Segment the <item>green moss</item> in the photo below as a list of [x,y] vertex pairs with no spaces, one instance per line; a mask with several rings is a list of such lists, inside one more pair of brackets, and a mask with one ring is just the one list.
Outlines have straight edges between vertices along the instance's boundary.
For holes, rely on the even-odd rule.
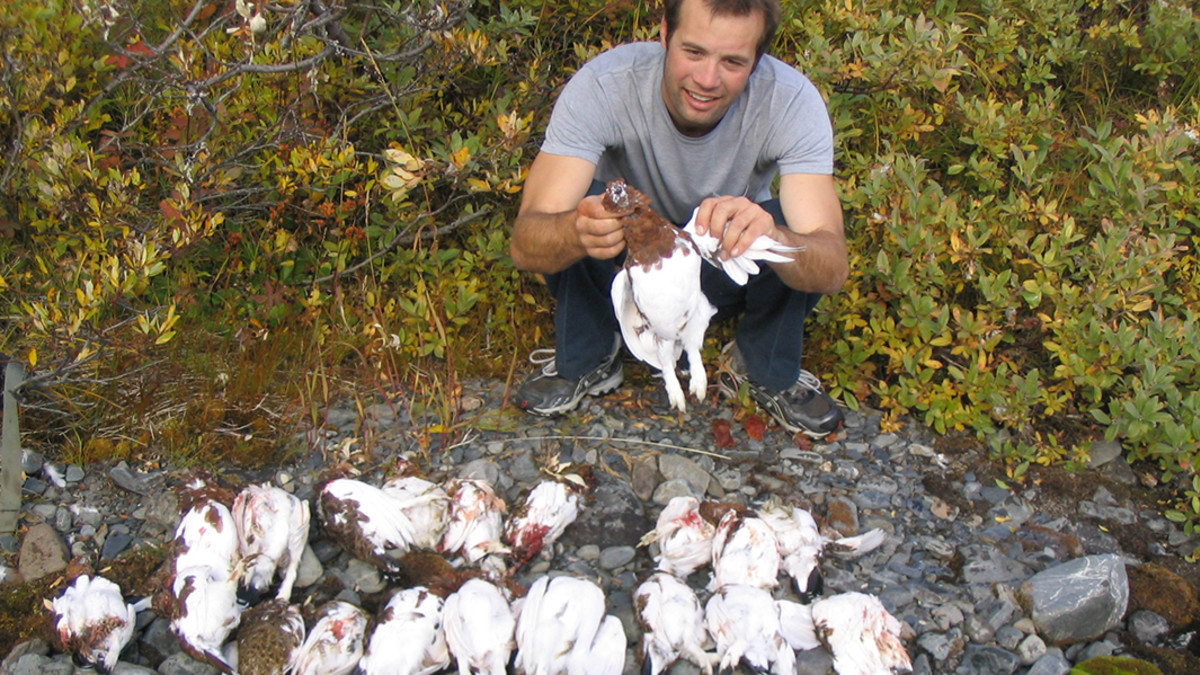
[[1134,658],[1109,656],[1092,658],[1077,665],[1070,671],[1071,675],[1162,675],[1160,668],[1146,661]]

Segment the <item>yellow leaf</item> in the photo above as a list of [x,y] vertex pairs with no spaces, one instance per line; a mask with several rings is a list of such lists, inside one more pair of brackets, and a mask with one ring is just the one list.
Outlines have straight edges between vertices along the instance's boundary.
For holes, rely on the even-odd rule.
[[450,160],[456,168],[460,170],[463,169],[470,157],[470,150],[465,146],[464,146],[450,156]]
[[29,353],[28,351],[27,359],[31,367],[36,367],[38,360],[38,356],[36,348],[30,348]]
[[484,181],[478,178],[472,178],[468,179],[468,185],[474,189],[482,191],[486,191],[490,189],[489,185]]

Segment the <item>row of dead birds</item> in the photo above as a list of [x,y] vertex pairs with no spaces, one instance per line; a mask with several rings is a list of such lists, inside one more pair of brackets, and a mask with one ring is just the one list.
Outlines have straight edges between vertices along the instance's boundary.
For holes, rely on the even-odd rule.
[[[576,517],[593,484],[589,467],[554,465],[506,520],[507,506],[486,480],[455,478],[439,484],[421,477],[411,463],[401,459],[393,476],[378,487],[345,475],[318,484],[315,501],[319,527],[349,554],[376,565],[397,587],[373,618],[354,604],[336,600],[324,604],[306,621],[290,599],[300,559],[309,538],[309,503],[273,485],[249,485],[236,495],[198,477],[180,488],[181,515],[161,590],[153,598],[127,603],[118,585],[100,576],[81,574],[50,604],[60,647],[78,662],[111,673],[134,631],[136,613],[148,607],[167,618],[185,653],[226,673],[328,675],[352,673],[429,674],[457,665],[458,673],[549,675],[616,675],[623,672],[627,641],[620,620],[606,612],[604,591],[591,580],[556,574],[540,576],[526,591],[513,581],[514,572],[554,542]],[[652,545],[656,569],[633,593],[641,629],[642,672],[657,675],[681,658],[693,662],[706,674],[743,665],[760,672],[792,673],[797,650],[828,648],[836,671],[844,675],[885,673],[912,668],[899,636],[900,625],[874,596],[853,592],[821,598],[820,561],[826,552],[856,557],[880,545],[886,536],[879,529],[848,539],[823,535],[809,512],[771,499],[756,509],[677,496],[666,505],[642,545]],[[685,578],[704,566],[711,566],[710,596],[704,606]],[[791,578],[801,601],[774,598],[781,571]]]

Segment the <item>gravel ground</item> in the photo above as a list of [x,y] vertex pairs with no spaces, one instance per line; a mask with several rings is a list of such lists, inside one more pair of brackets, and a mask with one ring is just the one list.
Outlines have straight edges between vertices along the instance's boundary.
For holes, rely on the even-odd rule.
[[[1155,510],[1166,488],[1146,488],[1144,478],[1123,461],[1098,450],[1093,467],[1080,474],[1035,469],[1023,484],[1006,487],[978,444],[936,437],[914,422],[895,432],[880,432],[880,414],[867,410],[848,413],[846,429],[824,442],[809,443],[711,396],[681,416],[669,410],[658,382],[648,378],[601,399],[587,399],[574,415],[546,420],[501,407],[503,384],[485,381],[464,386],[462,422],[452,434],[418,434],[422,426],[391,404],[331,409],[324,429],[302,435],[308,451],[275,472],[222,474],[230,488],[268,479],[307,499],[325,467],[342,462],[362,470],[362,480],[382,482],[382,469],[400,452],[416,459],[436,479],[466,475],[490,479],[511,505],[540,478],[539,468],[551,456],[596,466],[600,487],[562,539],[515,578],[524,587],[546,572],[566,572],[598,580],[606,592],[610,611],[622,619],[631,642],[625,672],[638,673],[631,592],[654,567],[653,550],[636,545],[670,497],[685,494],[754,506],[771,495],[792,498],[808,508],[829,531],[848,535],[880,527],[889,534],[882,547],[854,561],[827,556],[823,565],[827,594],[853,590],[876,594],[903,624],[903,638],[917,673],[1063,673],[1090,657],[1128,654],[1153,661],[1166,672],[1200,672],[1200,662],[1192,654],[1192,619],[1200,609],[1194,568],[1182,559],[1197,543]],[[53,532],[68,551],[103,563],[166,543],[179,519],[171,487],[182,479],[179,471],[117,465],[83,467],[55,464],[30,456],[23,521],[30,531]],[[350,558],[314,528],[293,601],[308,608],[334,597],[377,608],[388,584],[373,567]],[[1114,586],[1088,601],[1126,604],[1107,622],[1102,608],[1080,617],[1040,617],[1021,587],[1069,570],[1072,560],[1103,561],[1115,575]],[[146,611],[118,672],[200,673],[213,671],[184,657],[166,621]],[[73,673],[69,658],[38,639],[0,647],[7,655],[0,673]],[[797,673],[832,673],[829,655],[820,649],[799,654]],[[1077,622],[1100,625],[1093,636],[1063,638],[1054,627]],[[2,540],[12,566],[28,540]],[[688,579],[704,599],[707,569]],[[1050,582],[1079,589],[1081,580],[1068,574]],[[683,662],[670,673],[699,672]]]

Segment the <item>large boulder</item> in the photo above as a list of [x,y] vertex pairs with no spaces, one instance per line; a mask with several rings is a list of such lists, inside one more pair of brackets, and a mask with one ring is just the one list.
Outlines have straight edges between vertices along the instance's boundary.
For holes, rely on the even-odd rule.
[[1124,560],[1118,555],[1105,554],[1081,557],[1037,573],[1021,586],[1021,595],[1040,634],[1051,644],[1064,645],[1095,638],[1119,624],[1126,611],[1129,598],[1129,587]]

